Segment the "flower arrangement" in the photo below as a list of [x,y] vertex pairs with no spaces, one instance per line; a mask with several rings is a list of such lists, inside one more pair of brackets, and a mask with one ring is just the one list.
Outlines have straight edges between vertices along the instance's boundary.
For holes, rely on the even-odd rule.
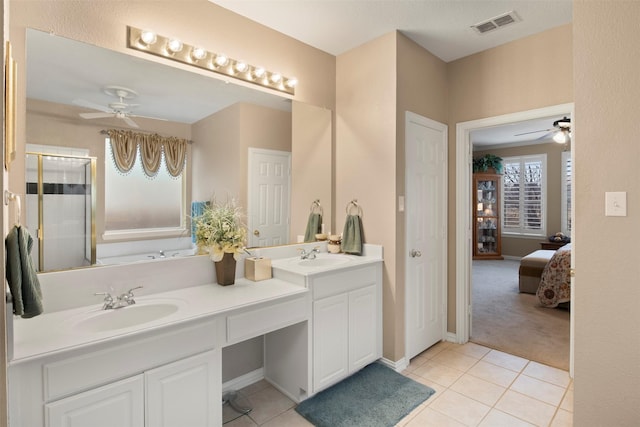
[[209,253],[212,260],[216,262],[221,261],[225,253],[232,253],[237,261],[239,254],[243,252],[245,246],[246,236],[246,228],[243,223],[241,209],[236,205],[235,200],[231,199],[225,203],[219,203],[213,200],[205,206],[201,215],[193,218],[195,225],[196,243],[198,247],[206,249]]

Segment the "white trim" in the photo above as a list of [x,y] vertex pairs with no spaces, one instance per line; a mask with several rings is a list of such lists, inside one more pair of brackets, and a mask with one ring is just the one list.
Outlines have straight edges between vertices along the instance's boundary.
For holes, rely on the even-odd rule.
[[[456,342],[465,343],[470,339],[471,323],[469,309],[471,302],[471,284],[470,280],[471,270],[471,230],[470,225],[472,212],[470,192],[471,188],[471,177],[472,145],[470,139],[470,132],[475,129],[483,128],[556,115],[573,115],[574,103],[568,103],[548,107],[457,123],[456,128],[456,266]],[[571,355],[571,366],[573,362],[573,355]],[[574,316],[573,309],[570,316]],[[575,135],[575,131],[571,132]]]
[[397,372],[402,372],[408,367],[409,363],[404,356],[403,358],[402,358],[395,362],[390,360],[383,357],[383,358],[379,359],[378,361],[384,365],[396,371]]
[[253,371],[252,371],[228,381],[222,384],[222,391],[223,393],[230,390],[239,390],[257,382],[264,379],[264,368],[259,368]]
[[[573,176],[573,165],[572,156],[570,151],[563,151],[561,154],[561,230],[565,235],[570,235],[570,231],[567,227],[568,220],[567,213],[567,179],[566,175],[567,171],[566,164],[567,164],[567,160],[571,161],[571,172]],[[571,182],[571,194],[573,194],[573,182]]]

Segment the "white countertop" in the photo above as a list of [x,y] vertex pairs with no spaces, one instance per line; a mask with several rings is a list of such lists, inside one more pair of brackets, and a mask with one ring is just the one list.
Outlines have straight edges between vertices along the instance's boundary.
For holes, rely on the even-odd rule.
[[77,323],[89,317],[100,315],[104,312],[101,304],[48,313],[29,319],[15,318],[13,322],[14,334],[14,353],[10,364],[15,364],[41,357],[126,337],[156,329],[185,322],[217,315],[246,307],[308,292],[307,288],[277,279],[272,279],[256,282],[241,278],[230,286],[221,286],[215,283],[148,295],[136,298],[137,305],[114,310],[125,310],[146,304],[163,303],[170,303],[178,306],[177,311],[158,319],[128,327],[97,332],[86,330]]

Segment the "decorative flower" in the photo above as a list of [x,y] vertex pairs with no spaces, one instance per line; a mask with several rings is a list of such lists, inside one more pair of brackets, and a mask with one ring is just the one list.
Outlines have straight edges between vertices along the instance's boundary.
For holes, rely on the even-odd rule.
[[232,253],[237,261],[239,255],[244,250],[246,238],[246,228],[242,221],[242,214],[241,210],[232,199],[223,204],[218,202],[214,199],[204,207],[202,215],[192,218],[195,224],[196,244],[200,247],[205,249],[209,252],[210,256],[213,261],[221,261],[225,253]]

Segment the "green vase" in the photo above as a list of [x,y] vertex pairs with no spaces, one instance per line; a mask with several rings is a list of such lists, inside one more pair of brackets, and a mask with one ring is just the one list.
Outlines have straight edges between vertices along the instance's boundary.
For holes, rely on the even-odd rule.
[[232,285],[235,283],[236,267],[236,261],[232,253],[224,253],[222,260],[214,262],[215,266],[216,275],[217,283],[223,286]]

